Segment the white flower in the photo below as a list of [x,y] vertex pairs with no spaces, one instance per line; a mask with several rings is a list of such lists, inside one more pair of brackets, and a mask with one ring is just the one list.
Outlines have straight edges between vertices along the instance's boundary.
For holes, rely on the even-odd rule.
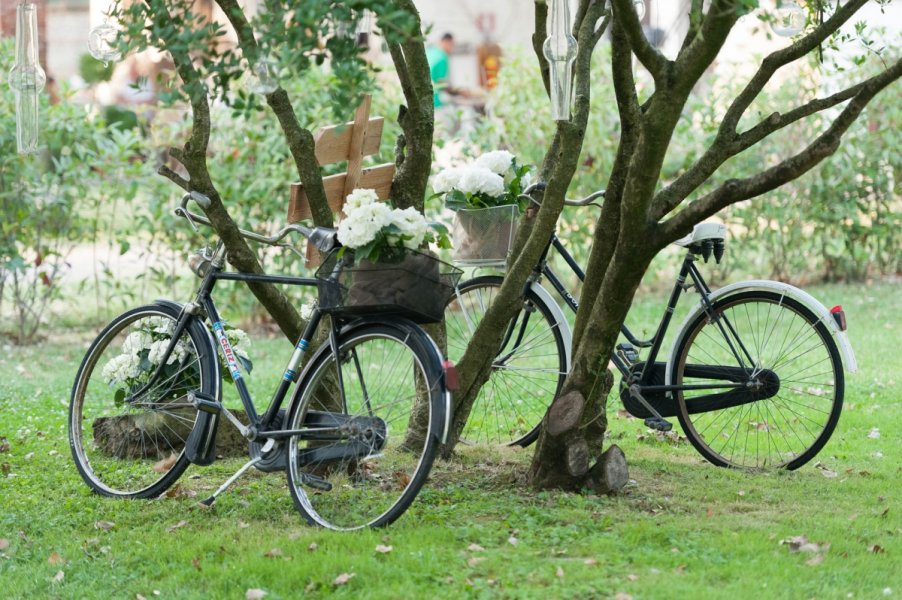
[[136,354],[122,354],[113,358],[103,367],[102,374],[102,378],[110,385],[117,385],[122,383],[129,379],[137,377],[140,372],[139,365],[139,360]]
[[515,157],[512,153],[503,150],[499,150],[486,153],[480,156],[474,163],[477,167],[483,167],[497,174],[502,175],[506,173],[511,167]]
[[378,197],[374,189],[367,189],[355,188],[347,197],[342,211],[347,215],[353,210],[360,207],[375,203],[378,201]]
[[[160,364],[164,354],[170,342],[170,339],[162,339],[152,343],[149,349],[148,356],[149,362],[154,365]],[[169,356],[166,364],[171,364],[181,360],[184,356],[187,350],[183,343],[178,343]]]
[[175,323],[173,320],[165,317],[152,317],[147,319],[145,327],[149,329],[153,333],[171,334],[174,329]]
[[[407,238],[402,241],[405,248],[410,249],[417,249],[422,243],[428,230],[428,225],[424,216],[414,208],[412,207],[405,209],[394,209],[391,214],[392,218],[391,223],[396,226],[401,230],[401,234]],[[395,244],[399,240],[389,238],[390,243]]]
[[505,189],[503,177],[483,167],[473,167],[466,170],[460,179],[459,188],[463,192],[472,194],[481,193],[491,197],[496,197],[502,195]]
[[383,203],[377,202],[360,206],[348,212],[346,218],[339,224],[337,238],[344,246],[354,249],[361,247],[374,240],[379,231],[390,222],[391,209]]
[[448,168],[438,173],[433,180],[432,186],[434,193],[446,193],[458,187],[461,177],[464,173],[464,169],[458,168]]
[[132,331],[127,337],[123,343],[122,348],[123,355],[136,355],[142,350],[149,348],[153,341],[151,334],[143,331]]

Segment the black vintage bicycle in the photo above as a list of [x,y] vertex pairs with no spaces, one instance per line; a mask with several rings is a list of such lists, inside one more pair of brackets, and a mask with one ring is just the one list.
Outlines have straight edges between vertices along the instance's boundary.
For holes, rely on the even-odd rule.
[[[207,506],[246,470],[287,471],[289,489],[296,506],[309,523],[342,530],[385,525],[399,517],[413,501],[431,469],[436,448],[446,434],[450,397],[439,349],[415,322],[438,321],[460,271],[438,273],[431,280],[418,271],[419,304],[375,304],[353,299],[354,279],[365,276],[354,268],[351,252],[331,254],[313,278],[225,272],[225,248],[221,241],[191,258],[191,266],[202,279],[194,300],[183,305],[162,300],[124,312],[105,327],[87,350],[74,382],[69,411],[69,442],[79,472],[92,491],[109,497],[156,498],[180,477],[190,463],[209,466],[216,458],[215,443],[218,425],[224,418],[247,440],[250,460],[204,502]],[[248,361],[235,349],[211,295],[221,280],[317,286],[320,298],[264,412],[258,414],[242,375]],[[322,251],[336,250],[335,230],[289,225],[270,237],[242,230],[243,237],[263,244],[289,246],[281,242],[290,232],[305,235]],[[221,403],[224,369],[233,381],[246,414],[244,421]],[[175,213],[194,223],[210,224],[206,218],[186,210],[189,199],[207,207],[209,199],[194,192],[185,196]],[[322,321],[326,332],[323,344],[314,343]],[[399,277],[396,273],[375,273],[377,277]],[[307,350],[313,353],[301,368]]]
[[[706,459],[718,466],[796,469],[816,455],[832,435],[841,411],[844,389],[843,358],[849,371],[858,369],[845,333],[845,316],[840,306],[829,311],[806,292],[782,282],[748,280],[711,291],[698,268],[698,258],[720,260],[725,250],[726,227],[715,223],[702,223],[676,244],[687,250],[655,334],[648,340],[639,339],[625,324],[621,330],[625,340],[617,346],[612,362],[621,375],[620,397],[626,409],[653,429],[667,431],[673,427],[668,418],[677,417],[688,440]],[[492,374],[475,402],[461,439],[477,442],[526,446],[534,441],[548,405],[560,389],[569,368],[571,333],[563,310],[540,281],[546,280],[568,308],[575,312],[579,304],[547,262],[552,247],[581,281],[585,274],[556,234],[552,235],[524,291],[522,308],[510,323],[492,366]],[[504,279],[500,274],[479,276],[460,283],[446,310],[449,359],[458,360]],[[667,360],[659,360],[664,338],[681,295],[692,290],[700,299],[679,328]],[[604,195],[598,192],[582,200],[565,202],[571,206],[586,206]]]

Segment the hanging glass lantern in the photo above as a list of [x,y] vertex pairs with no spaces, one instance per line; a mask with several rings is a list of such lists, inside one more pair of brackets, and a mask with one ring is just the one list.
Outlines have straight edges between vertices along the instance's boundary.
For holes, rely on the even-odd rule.
[[33,3],[17,5],[16,38],[16,61],[8,76],[8,83],[15,92],[16,110],[17,149],[19,153],[26,154],[35,153],[37,149],[39,129],[39,94],[46,84],[46,74],[39,63],[38,54],[37,23],[37,10]]
[[771,24],[771,28],[774,33],[782,37],[792,37],[798,34],[804,29],[807,19],[807,14],[803,8],[793,1],[787,2],[778,2]]
[[266,95],[274,92],[279,88],[278,71],[278,65],[273,59],[268,56],[262,56],[251,65],[250,74],[246,81],[247,89],[253,93],[261,95]]
[[571,33],[571,24],[568,0],[552,0],[549,34],[543,45],[543,53],[549,64],[551,80],[551,94],[552,114],[554,121],[570,120],[570,103],[572,92],[572,66],[577,53],[577,41]]
[[88,43],[88,48],[91,55],[96,59],[105,63],[117,60],[121,58],[121,53],[118,49],[116,44],[118,33],[118,29],[105,20],[103,23],[95,27],[89,32]]

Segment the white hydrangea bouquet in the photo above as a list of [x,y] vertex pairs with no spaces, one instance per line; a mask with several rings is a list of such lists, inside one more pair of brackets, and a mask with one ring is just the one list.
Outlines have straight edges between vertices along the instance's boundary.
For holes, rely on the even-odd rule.
[[[153,317],[141,321],[132,329],[122,344],[121,353],[108,361],[102,370],[102,378],[114,391],[114,402],[120,405],[126,397],[148,382],[159,365],[170,342],[175,323],[170,319],[163,317]],[[185,368],[184,361],[192,351],[186,343],[179,341],[163,367],[160,381],[165,381],[179,375],[180,386],[172,388],[168,399],[178,398],[199,385],[199,374],[196,370],[196,366]],[[246,372],[251,373],[253,366],[247,351],[251,342],[243,330],[226,325],[225,331],[236,357]],[[221,371],[224,380],[231,381],[224,358],[219,355]]]
[[355,259],[386,263],[395,263],[401,261],[407,254],[421,247],[425,243],[435,243],[441,248],[450,248],[450,241],[446,227],[439,223],[427,221],[423,215],[414,208],[398,209],[385,202],[380,202],[375,191],[371,189],[355,189],[346,199],[343,209],[345,217],[339,224],[337,235],[339,241],[346,248],[354,250]]
[[532,167],[518,164],[515,155],[507,151],[498,150],[486,153],[467,164],[442,170],[433,178],[432,186],[435,197],[443,196],[447,208],[456,211],[463,209],[480,209],[510,205],[520,205],[519,195],[530,184]]
[[432,184],[435,197],[443,196],[446,207],[455,211],[453,237],[455,241],[454,260],[461,264],[492,266],[502,266],[506,260],[516,232],[517,221],[524,206],[520,196],[523,190],[531,184],[532,168],[528,165],[519,165],[512,153],[502,150],[485,153],[468,164],[443,170],[434,177]]

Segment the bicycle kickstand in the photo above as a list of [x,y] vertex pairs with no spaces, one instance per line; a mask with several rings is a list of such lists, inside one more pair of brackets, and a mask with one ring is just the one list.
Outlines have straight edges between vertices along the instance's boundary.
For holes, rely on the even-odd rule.
[[224,492],[242,475],[257,464],[262,461],[265,455],[271,450],[275,443],[275,439],[268,439],[261,450],[261,455],[252,459],[245,464],[216,490],[211,496],[201,501],[200,504],[206,507],[211,507],[215,502],[216,498]]
[[644,398],[639,390],[638,384],[632,384],[629,388],[630,395],[635,399],[653,415],[643,420],[644,424],[648,427],[655,430],[665,432],[670,431],[673,426],[670,422],[663,418],[661,414]]

